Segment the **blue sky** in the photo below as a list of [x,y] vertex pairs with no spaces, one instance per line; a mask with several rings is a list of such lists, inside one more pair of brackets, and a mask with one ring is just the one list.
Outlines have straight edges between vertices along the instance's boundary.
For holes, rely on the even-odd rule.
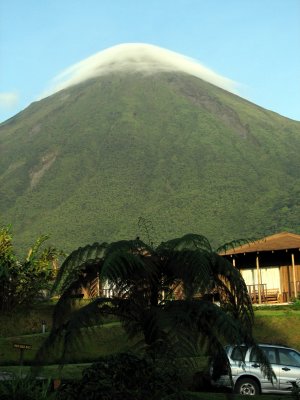
[[300,0],[97,0],[1,0],[0,5],[0,121],[4,121],[26,107],[40,96],[49,85],[53,78],[72,65],[100,51],[118,44],[135,42],[153,44],[193,58],[219,74],[239,83],[240,95],[261,106],[293,119],[300,120]]

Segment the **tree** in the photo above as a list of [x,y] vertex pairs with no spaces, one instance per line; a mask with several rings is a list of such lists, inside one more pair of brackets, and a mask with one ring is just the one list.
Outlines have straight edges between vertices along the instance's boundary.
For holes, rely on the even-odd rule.
[[[139,239],[119,241],[111,244],[98,243],[74,250],[61,266],[53,291],[62,294],[57,304],[54,314],[52,331],[40,351],[38,358],[43,359],[56,341],[63,340],[64,346],[63,358],[69,347],[78,340],[83,332],[80,328],[102,323],[105,315],[117,315],[130,338],[142,335],[149,354],[154,358],[158,358],[165,354],[195,354],[199,348],[213,358],[217,355],[227,363],[223,348],[223,343],[238,343],[255,344],[252,335],[253,312],[251,303],[242,275],[227,260],[213,251],[208,240],[203,235],[189,234],[164,242],[156,246],[152,243],[148,244]],[[109,298],[97,297],[83,307],[74,310],[74,293],[78,293],[83,288],[89,288],[90,278],[98,275],[102,281],[108,281],[114,289],[114,296]],[[218,304],[211,301],[212,295],[218,296]]]
[[0,310],[3,312],[13,311],[17,306],[29,304],[44,290],[50,290],[54,278],[52,265],[62,253],[53,247],[41,248],[49,237],[45,236],[40,236],[29,250],[25,260],[19,260],[17,257],[13,247],[13,239],[9,227],[2,227],[0,230]]

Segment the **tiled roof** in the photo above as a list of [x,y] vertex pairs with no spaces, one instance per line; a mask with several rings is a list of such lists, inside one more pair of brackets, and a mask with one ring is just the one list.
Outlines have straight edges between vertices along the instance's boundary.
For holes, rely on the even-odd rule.
[[241,245],[232,249],[229,249],[225,252],[219,253],[222,255],[229,255],[234,254],[255,252],[266,251],[279,250],[296,249],[300,249],[300,235],[292,233],[286,232],[281,232],[261,239],[256,241]]

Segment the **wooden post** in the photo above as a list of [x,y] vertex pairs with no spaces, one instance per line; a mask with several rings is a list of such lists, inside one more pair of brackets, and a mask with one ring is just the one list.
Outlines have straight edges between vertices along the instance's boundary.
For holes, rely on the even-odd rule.
[[259,262],[259,258],[257,254],[256,259],[256,264],[257,274],[258,290],[258,301],[260,305],[261,303],[261,280],[260,273]]
[[13,343],[13,347],[18,349],[20,350],[20,354],[19,361],[20,366],[23,366],[24,356],[24,350],[27,350],[32,348],[32,345],[24,344],[15,343],[14,345]]
[[96,277],[97,281],[97,297],[100,297],[100,275],[98,271],[97,273],[97,279]]
[[294,255],[293,253],[291,254],[292,264],[293,275],[294,287],[294,297],[297,298],[297,291],[296,278],[295,263],[294,259]]

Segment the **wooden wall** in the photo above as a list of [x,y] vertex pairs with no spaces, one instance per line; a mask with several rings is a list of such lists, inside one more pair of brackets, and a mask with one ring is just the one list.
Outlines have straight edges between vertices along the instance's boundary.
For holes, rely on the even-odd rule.
[[[292,265],[288,265],[284,266],[280,266],[281,291],[283,293],[288,293],[289,297],[296,297],[294,291],[294,287],[293,270]],[[296,280],[297,290],[299,294],[300,292],[300,265],[296,265],[295,268],[296,276]]]

